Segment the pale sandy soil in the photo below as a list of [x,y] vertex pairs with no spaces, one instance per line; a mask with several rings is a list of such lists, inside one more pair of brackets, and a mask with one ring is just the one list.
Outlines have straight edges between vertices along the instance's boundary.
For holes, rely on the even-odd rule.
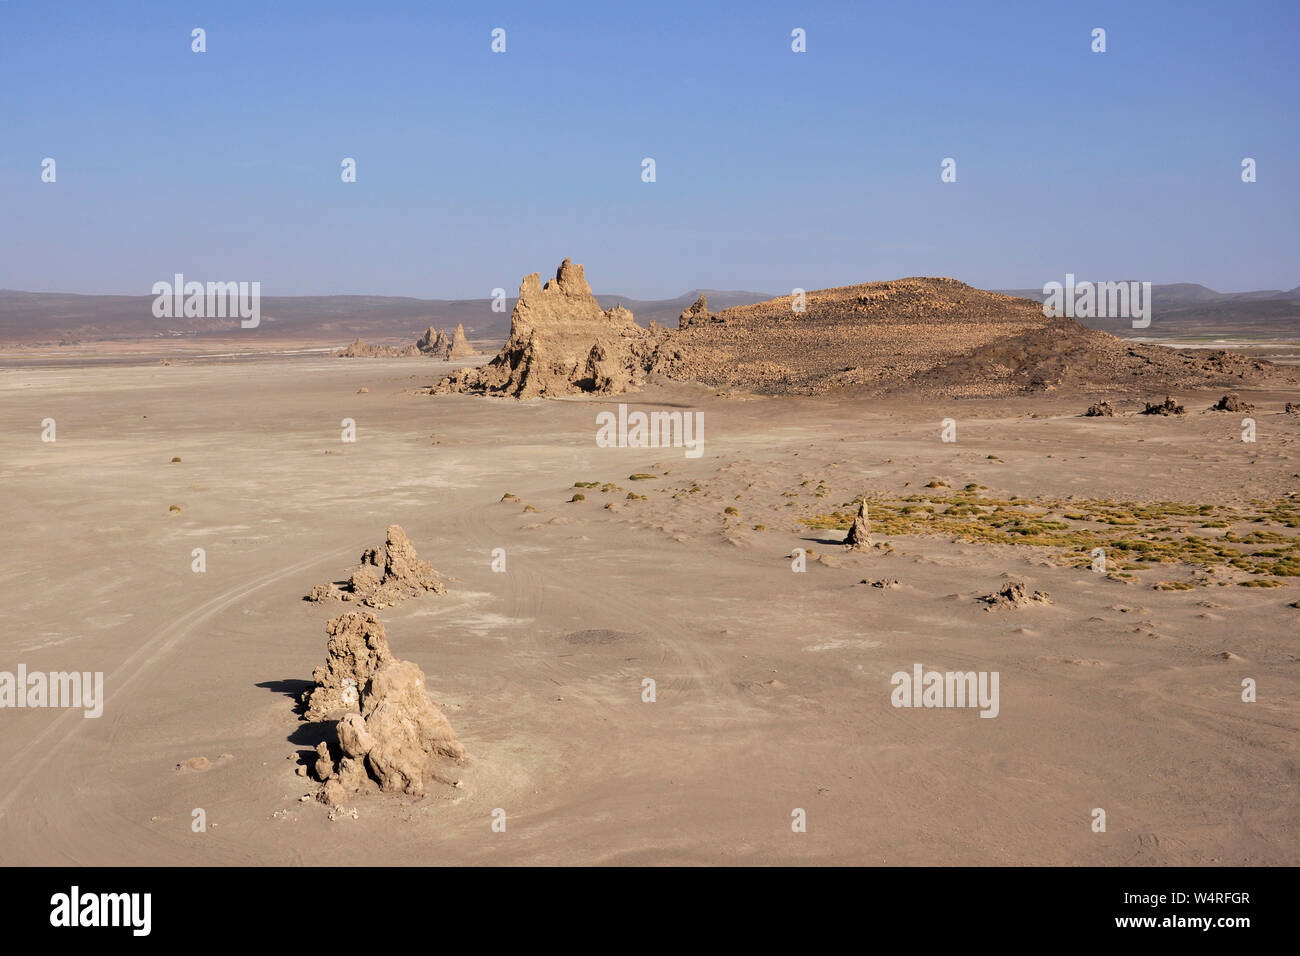
[[[954,543],[946,538],[893,538],[894,553],[844,557],[835,531],[795,530],[780,491],[824,479],[836,505],[870,488],[898,495],[939,475],[998,493],[1229,503],[1297,491],[1300,419],[1280,413],[1287,395],[1254,393],[1259,443],[1239,442],[1239,416],[1199,414],[1217,395],[1188,395],[1185,419],[1075,417],[1095,396],[923,404],[794,399],[728,400],[682,388],[625,397],[638,409],[664,402],[705,412],[705,453],[597,448],[594,415],[610,401],[529,403],[414,393],[446,365],[305,358],[234,364],[0,370],[0,525],[4,532],[0,670],[104,670],[108,700],[100,720],[53,710],[0,710],[0,864],[451,864],[455,863],[1300,864],[1298,601],[1300,588],[1213,587],[1169,593],[1054,564],[1042,550]],[[416,661],[472,757],[458,789],[433,784],[425,799],[375,794],[355,801],[358,817],[331,822],[287,757],[309,747],[291,700],[324,657],[326,619],[342,607],[302,601],[311,585],[339,577],[396,522],[447,579],[448,591],[380,611],[395,655]],[[998,670],[1001,712],[894,709],[889,675],[918,663],[940,670]],[[1010,576],[1053,594],[1054,605],[988,613],[974,601]],[[593,490],[571,505],[574,481],[611,481],[650,500]],[[792,574],[792,547],[832,556]],[[938,441],[942,417],[958,420],[958,443]],[[205,773],[175,767],[200,754],[215,762]],[[340,442],[342,418],[357,420],[358,443]],[[57,419],[57,443],[39,441],[43,418]],[[190,572],[194,547],[207,549],[207,574]],[[1258,681],[1258,703],[1241,702],[1241,680]],[[190,832],[193,808],[207,811],[208,832]],[[507,573],[490,570],[492,549],[506,549]],[[892,591],[857,584],[881,576],[901,581]],[[807,811],[807,833],[791,832],[793,809]],[[657,702],[641,702],[644,677],[657,681]],[[695,480],[703,490],[678,501],[670,492]],[[1096,807],[1108,813],[1107,833],[1090,829]],[[493,809],[506,810],[507,832],[492,832]]]

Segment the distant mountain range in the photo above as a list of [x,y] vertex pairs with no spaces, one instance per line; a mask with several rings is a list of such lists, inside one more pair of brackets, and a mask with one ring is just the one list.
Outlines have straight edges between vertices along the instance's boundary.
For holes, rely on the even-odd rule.
[[[503,311],[492,311],[492,299],[451,300],[355,295],[289,297],[263,296],[261,300],[261,330],[269,335],[344,343],[358,337],[369,340],[412,340],[431,324],[444,328],[463,324],[470,339],[505,340],[516,298],[507,298]],[[0,344],[47,344],[224,334],[238,331],[238,319],[156,318],[152,311],[154,296],[87,295],[0,290]],[[604,309],[620,303],[643,325],[651,321],[676,326],[680,314],[703,293],[714,311],[771,299],[769,294],[739,291],[693,290],[673,299],[643,300],[609,294],[595,296]]]
[[[1134,330],[1129,319],[1095,318],[1080,320],[1091,327],[1113,333],[1144,337],[1269,337],[1300,338],[1300,286],[1289,290],[1267,290],[1233,293],[1221,293],[1194,282],[1152,285],[1152,323],[1147,329]],[[993,290],[1042,302],[1047,298],[1040,288]]]
[[[261,301],[263,335],[339,344],[359,337],[369,341],[411,341],[429,325],[445,328],[463,324],[471,340],[498,341],[506,339],[515,298],[506,299],[504,311],[492,311],[492,299],[452,300],[360,295],[288,297],[264,296]],[[238,327],[238,319],[157,318],[152,314],[153,296],[84,295],[0,290],[0,345],[48,344],[232,334]],[[1118,334],[1148,337],[1271,337],[1300,338],[1300,288],[1223,294],[1193,282],[1152,286],[1153,318],[1150,328],[1134,331],[1128,319],[1088,319],[1086,325]],[[703,293],[712,312],[762,302],[776,297],[767,293],[696,289],[670,299],[642,300],[607,293],[595,296],[604,309],[619,303],[631,310],[639,323],[676,326],[679,315]],[[1038,288],[993,290],[1041,302],[1045,297]]]
[[[1153,284],[1152,289],[1153,298],[1157,306],[1180,306],[1215,302],[1295,299],[1300,298],[1300,286],[1288,291],[1276,290],[1267,290],[1233,293],[1220,293],[1203,285],[1192,283],[1174,283],[1170,284]],[[992,291],[1042,301],[1045,297],[1040,289],[1001,289]]]

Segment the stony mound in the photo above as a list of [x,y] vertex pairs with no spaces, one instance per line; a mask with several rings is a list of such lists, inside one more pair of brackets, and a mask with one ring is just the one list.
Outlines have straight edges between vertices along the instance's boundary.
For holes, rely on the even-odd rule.
[[415,663],[393,658],[382,624],[369,612],[350,612],[328,622],[327,662],[312,673],[316,686],[304,695],[305,721],[334,723],[334,734],[318,744],[313,771],[322,785],[317,797],[331,806],[346,802],[351,794],[368,789],[422,795],[429,778],[451,783],[436,772],[441,761],[462,762],[467,758],[448,721],[428,695],[423,672]]
[[1039,305],[1023,299],[977,290],[949,278],[912,278],[809,292],[804,299],[805,312],[794,312],[795,300],[789,296],[711,314],[702,301],[683,314],[680,329],[666,334],[658,344],[652,370],[667,377],[697,381],[707,385],[771,393],[813,394],[848,387],[894,387],[978,346],[1023,333],[1046,323]]
[[420,559],[413,545],[400,526],[392,525],[387,528],[386,545],[382,548],[370,548],[363,552],[358,569],[353,572],[343,587],[330,583],[314,586],[305,599],[315,602],[330,600],[355,601],[379,609],[396,604],[407,598],[418,596],[428,591],[442,593],[446,590],[432,564]]
[[1022,582],[1013,582],[1006,585],[998,591],[978,598],[980,602],[985,604],[987,610],[1010,609],[1020,608],[1036,604],[1051,604],[1052,600],[1048,593],[1041,591],[1032,591]]
[[651,333],[634,322],[632,314],[620,306],[602,311],[587,284],[582,267],[565,258],[554,278],[542,286],[537,272],[524,278],[512,316],[510,337],[500,353],[485,366],[459,370],[435,386],[434,393],[465,392],[519,397],[555,397],[586,392],[617,393],[626,391],[643,380]]
[[1146,403],[1144,409],[1140,414],[1147,415],[1169,416],[1174,415],[1183,415],[1185,410],[1183,406],[1174,401],[1170,396],[1166,396],[1162,403]]
[[1242,400],[1237,392],[1231,392],[1221,397],[1215,404],[1210,407],[1209,411],[1224,411],[1238,413],[1248,413],[1254,410],[1254,405],[1249,402]]
[[345,348],[334,353],[336,357],[351,358],[402,357],[411,357],[421,355],[420,350],[417,345],[395,346],[369,344],[358,338]]

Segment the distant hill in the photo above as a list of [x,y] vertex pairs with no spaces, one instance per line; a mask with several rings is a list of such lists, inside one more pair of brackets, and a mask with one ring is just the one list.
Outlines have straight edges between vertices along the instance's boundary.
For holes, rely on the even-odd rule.
[[[1090,327],[1130,337],[1202,338],[1207,337],[1300,338],[1300,287],[1289,290],[1267,290],[1233,293],[1221,293],[1194,282],[1152,285],[1152,320],[1149,328],[1133,330],[1130,319],[1092,318],[1081,320]],[[1041,289],[998,290],[1006,294],[1043,302],[1046,298]]]
[[1182,388],[1254,383],[1274,377],[1293,385],[1293,374],[1251,358],[1223,350],[1179,349],[1128,342],[1066,318],[1047,318],[1036,301],[977,289],[950,278],[916,277],[807,292],[805,313],[793,313],[791,296],[701,315],[680,331],[666,331],[656,349],[650,370],[669,377],[719,387],[780,394],[818,394],[844,389],[915,393],[948,397],[989,397],[1069,388],[1151,392]]
[[[262,297],[262,334],[329,344],[349,342],[359,337],[370,342],[411,342],[430,325],[445,328],[463,324],[470,340],[499,343],[507,337],[515,298],[506,299],[504,311],[493,312],[490,298],[455,300],[363,295]],[[0,346],[228,335],[240,329],[235,319],[155,318],[152,313],[153,296],[84,295],[0,290]],[[1149,328],[1135,331],[1128,319],[1087,319],[1087,326],[1127,337],[1262,337],[1300,338],[1300,289],[1221,293],[1196,283],[1153,285],[1153,319]],[[604,309],[620,303],[634,313],[637,323],[676,326],[678,317],[703,293],[713,313],[771,300],[767,293],[695,289],[674,298],[645,300],[612,294],[595,296]],[[1042,289],[1009,289],[1002,294],[1043,302]]]
[[[275,336],[344,343],[359,337],[369,341],[397,340],[411,341],[431,324],[443,328],[463,324],[470,340],[505,340],[516,298],[507,298],[503,312],[493,312],[491,299],[451,300],[359,295],[293,297],[263,296],[261,300],[262,331]],[[154,296],[81,295],[0,290],[0,344],[48,344],[228,334],[239,330],[238,319],[155,318],[152,312]],[[605,309],[621,301],[643,326],[650,321],[675,325],[681,313],[703,292],[720,308],[749,304],[771,298],[767,294],[737,291],[694,290],[672,299],[644,300],[609,294],[596,296]]]

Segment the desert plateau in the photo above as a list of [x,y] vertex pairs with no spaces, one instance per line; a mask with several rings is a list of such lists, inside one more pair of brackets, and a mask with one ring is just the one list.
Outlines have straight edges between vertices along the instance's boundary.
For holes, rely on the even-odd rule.
[[[1294,369],[1229,352],[1162,349],[1055,322],[1033,304],[945,280],[907,280],[811,294],[806,317],[758,306],[686,309],[678,329],[640,326],[627,310],[595,304],[580,267],[567,260],[547,286],[525,277],[510,336],[496,358],[339,357],[327,351],[240,358],[35,363],[0,368],[2,521],[14,567],[1,652],[33,671],[103,672],[103,717],[46,708],[10,709],[0,752],[0,855],[5,863],[138,864],[430,863],[1295,864],[1296,621],[1300,606],[1300,398]],[[897,707],[891,676],[915,668],[998,674],[996,711]],[[597,440],[602,421],[634,421],[637,411],[699,422],[692,444]],[[1110,819],[1104,835],[1088,826],[1095,807]],[[1243,679],[1261,688],[1258,702],[1242,703]],[[37,437],[45,419],[57,421],[57,441]],[[205,810],[207,832],[191,831],[194,807]],[[1258,439],[1241,440],[1247,411]]]

